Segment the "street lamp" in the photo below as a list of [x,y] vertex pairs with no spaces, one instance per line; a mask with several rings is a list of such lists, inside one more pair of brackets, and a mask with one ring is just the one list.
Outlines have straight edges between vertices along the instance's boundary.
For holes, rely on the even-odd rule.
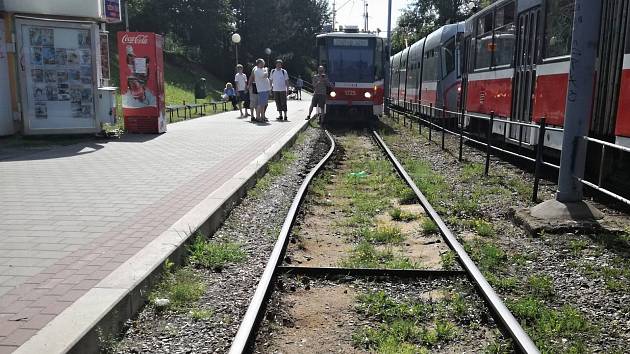
[[267,48],[264,50],[268,57],[268,62],[267,64],[268,66],[271,65],[270,62],[270,56],[272,52],[273,51],[269,48]]
[[236,45],[235,46],[236,65],[238,65],[238,44],[239,44],[241,40],[241,36],[237,33],[234,33],[231,38],[232,42]]

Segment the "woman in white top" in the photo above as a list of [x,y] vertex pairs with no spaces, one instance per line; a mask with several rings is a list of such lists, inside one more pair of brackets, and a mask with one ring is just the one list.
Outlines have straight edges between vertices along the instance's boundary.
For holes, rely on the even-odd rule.
[[267,121],[265,114],[271,89],[271,85],[269,79],[268,71],[266,67],[264,67],[265,63],[264,59],[257,59],[256,62],[257,66],[253,69],[250,78],[250,83],[255,82],[258,95],[258,99],[256,113],[256,121]]

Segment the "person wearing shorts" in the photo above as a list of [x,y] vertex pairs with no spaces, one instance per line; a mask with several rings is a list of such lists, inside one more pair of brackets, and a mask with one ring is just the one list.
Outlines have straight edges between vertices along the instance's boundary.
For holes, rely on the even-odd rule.
[[320,108],[320,122],[322,119],[322,117],[325,112],[327,90],[331,85],[324,71],[324,67],[319,65],[317,74],[313,76],[313,84],[314,92],[308,114],[306,118],[307,120],[311,118],[313,108],[318,107]]
[[268,102],[269,96],[271,89],[271,85],[269,79],[269,74],[267,68],[263,65],[265,65],[265,61],[260,58],[256,60],[256,67],[254,68],[250,77],[250,82],[255,83],[258,94],[258,101],[256,107],[256,120],[260,122],[268,121],[265,115],[266,109]]
[[245,101],[247,92],[247,76],[243,72],[243,67],[240,63],[236,67],[237,73],[235,74],[235,78],[234,82],[236,87],[237,95],[238,108],[240,112],[240,117],[248,117],[247,109],[245,109],[245,115],[243,115],[243,109],[242,111],[243,102]]

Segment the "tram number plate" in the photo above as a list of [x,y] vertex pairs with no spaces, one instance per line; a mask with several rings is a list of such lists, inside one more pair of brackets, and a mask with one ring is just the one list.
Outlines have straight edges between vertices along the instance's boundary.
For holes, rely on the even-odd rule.
[[346,96],[356,96],[356,94],[357,94],[355,90],[345,90],[344,93]]

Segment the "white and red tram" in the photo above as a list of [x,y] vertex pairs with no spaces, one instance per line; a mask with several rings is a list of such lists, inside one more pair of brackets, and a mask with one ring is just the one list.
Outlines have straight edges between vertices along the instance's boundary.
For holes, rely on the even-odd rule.
[[[568,80],[574,0],[499,0],[467,19],[464,24],[444,26],[392,58],[392,103],[401,107],[409,107],[404,103],[416,99],[405,92],[421,86],[419,102],[453,110],[457,108],[473,114],[488,115],[493,112],[500,117],[515,121],[538,123],[544,116],[548,125],[563,127]],[[626,0],[602,0],[602,17],[596,74],[596,85],[592,102],[593,112],[589,136],[630,147],[630,3]],[[505,126],[497,121],[492,130],[497,134],[506,134],[506,141],[517,141],[532,145],[536,144],[536,131],[527,128],[525,135],[516,125]],[[404,80],[414,68],[413,60],[402,61],[406,52],[413,57],[414,50],[423,50],[422,73],[416,81]],[[561,132],[548,131],[544,141],[546,145],[560,150],[562,141]],[[438,65],[432,65],[429,61],[433,54],[438,57]],[[452,35],[454,42],[448,42]],[[456,73],[450,78],[449,72]],[[464,32],[460,37],[460,27]]]
[[317,35],[317,45],[319,53],[319,64],[325,67],[330,81],[333,85],[333,89],[327,96],[326,106],[327,113],[333,113],[349,111],[356,113],[363,113],[369,116],[377,116],[383,114],[384,88],[384,71],[386,56],[384,44],[384,39],[373,33],[359,33],[357,28],[350,28],[345,32],[334,32]]

